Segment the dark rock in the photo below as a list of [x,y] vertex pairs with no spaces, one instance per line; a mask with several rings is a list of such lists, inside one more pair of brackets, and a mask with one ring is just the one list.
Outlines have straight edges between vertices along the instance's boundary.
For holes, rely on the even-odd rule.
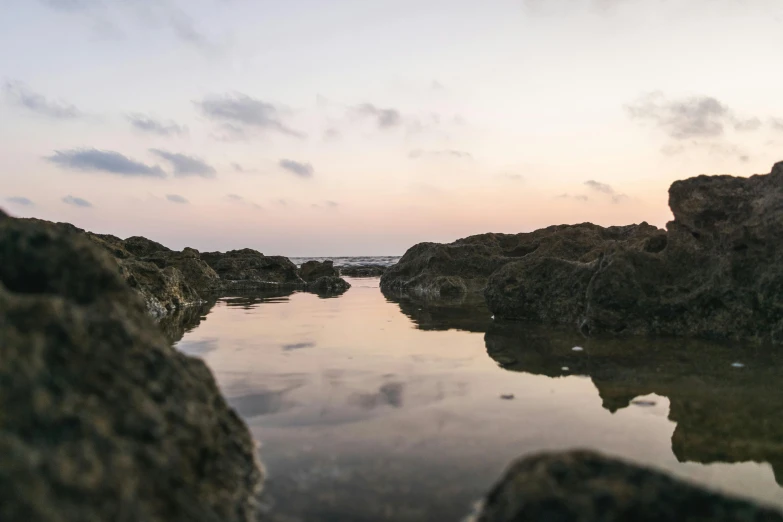
[[191,331],[201,324],[216,303],[216,299],[212,298],[197,305],[178,309],[156,320],[161,331],[170,344],[174,344],[180,341],[186,333]]
[[379,277],[385,273],[388,267],[381,265],[354,265],[350,266],[345,266],[337,267],[341,276],[360,278]]
[[300,268],[300,276],[305,282],[310,283],[314,282],[318,279],[324,277],[338,277],[339,275],[337,271],[333,266],[333,262],[328,260],[321,262],[312,260],[303,263]]
[[651,469],[586,451],[575,451],[564,453],[542,454],[525,458],[512,465],[503,478],[488,494],[476,522],[524,522],[528,521],[587,522],[599,521],[634,522],[783,521],[783,516],[778,512],[744,501],[708,491]]
[[320,295],[339,295],[347,291],[351,285],[341,278],[336,276],[332,276],[330,277],[322,277],[307,285],[307,291],[319,294]]
[[122,241],[124,248],[132,255],[138,257],[143,257],[160,252],[170,252],[170,249],[156,242],[140,236],[133,236]]
[[202,297],[217,293],[221,287],[221,281],[218,275],[206,262],[201,259],[198,251],[191,248],[185,248],[182,252],[168,251],[159,251],[143,258],[144,261],[153,263],[161,269],[172,267],[177,269],[181,273],[184,280],[190,287]]
[[576,259],[572,256],[550,255],[545,259],[528,256],[502,267],[490,277],[485,294],[489,308],[500,318],[531,319],[552,323],[575,324],[586,333],[614,333],[684,335],[720,338],[750,338],[760,341],[783,342],[783,209],[783,164],[777,164],[771,174],[740,178],[728,176],[702,176],[674,183],[670,190],[670,203],[675,219],[668,224],[665,238],[659,234],[603,245],[594,252],[595,259]]
[[185,280],[182,274],[177,268],[169,267],[161,270],[155,264],[131,258],[123,260],[116,260],[120,268],[120,274],[130,287],[139,292],[143,299],[150,314],[154,317],[161,317],[177,309],[202,303],[203,299]]
[[591,263],[599,259],[606,248],[616,243],[626,242],[639,249],[659,249],[663,231],[645,223],[623,227],[612,227],[606,228],[586,223],[577,225],[564,225],[554,226],[528,233],[514,234],[484,234],[461,239],[451,244],[421,243],[409,249],[396,265],[389,268],[381,279],[381,288],[388,292],[402,292],[431,298],[459,296],[468,293],[484,291],[490,276],[503,266],[524,259],[529,261],[552,258],[582,263]]
[[165,339],[144,310],[144,303],[119,276],[115,262],[85,237],[44,222],[4,218],[0,216],[0,383],[0,521],[101,522],[111,520],[142,521],[224,521],[249,522],[256,519],[255,499],[263,477],[256,463],[256,450],[248,429],[224,401],[209,370],[201,361],[176,352]]
[[202,253],[201,257],[219,276],[223,281],[237,281],[281,284],[304,287],[304,282],[299,275],[296,265],[287,258],[280,256],[266,256],[252,249],[243,249],[222,253],[218,252]]

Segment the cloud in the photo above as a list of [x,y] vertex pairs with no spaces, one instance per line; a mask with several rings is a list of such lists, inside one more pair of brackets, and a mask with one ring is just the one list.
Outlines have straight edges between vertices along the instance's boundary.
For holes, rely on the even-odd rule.
[[771,118],[770,120],[770,124],[771,126],[774,130],[783,132],[783,118]]
[[589,200],[588,196],[579,194],[575,195],[572,195],[568,193],[564,193],[557,196],[555,197],[558,199],[573,199],[579,201],[585,202]]
[[128,119],[133,128],[140,131],[163,136],[181,135],[187,132],[187,128],[179,125],[172,121],[166,122],[160,121],[142,114],[135,113],[127,116]]
[[226,198],[227,197],[230,200],[239,202],[240,201],[244,201],[244,199],[242,196],[235,194],[227,194]]
[[34,202],[26,197],[15,196],[6,198],[6,202],[22,206],[34,206]]
[[39,0],[45,5],[51,8],[58,10],[72,12],[83,11],[91,8],[97,4],[97,0]]
[[338,139],[341,137],[341,133],[338,129],[334,128],[329,128],[324,131],[323,136],[323,141],[333,141]]
[[431,84],[431,89],[435,91],[445,91],[447,90],[445,86],[437,80],[433,80]]
[[402,118],[400,113],[398,110],[390,108],[386,109],[381,109],[370,103],[365,103],[354,108],[354,112],[359,116],[366,117],[373,119],[379,128],[386,129],[399,126],[402,122]]
[[184,42],[195,46],[203,50],[214,51],[216,48],[206,35],[197,29],[191,18],[183,12],[178,10],[171,10],[168,21],[172,30],[177,37]]
[[84,116],[82,112],[73,105],[62,101],[51,101],[42,95],[33,91],[23,83],[19,82],[7,81],[3,87],[3,91],[6,98],[12,104],[38,114],[54,119],[65,120],[82,118]]
[[614,188],[607,184],[603,183],[593,180],[588,180],[583,184],[592,190],[606,195],[610,196],[613,203],[618,203],[628,197],[624,194],[617,193]]
[[216,170],[211,166],[202,160],[195,157],[177,153],[172,153],[158,149],[150,149],[150,152],[171,163],[174,168],[174,175],[180,177],[194,176],[206,178],[214,178],[216,175]]
[[181,204],[188,204],[189,202],[187,199],[180,195],[174,194],[166,194],[166,199],[171,202]]
[[340,204],[334,201],[328,200],[324,202],[325,205],[330,208],[337,208],[339,205]]
[[164,178],[167,174],[158,166],[149,166],[131,159],[117,152],[99,150],[92,148],[85,148],[60,151],[55,151],[54,155],[43,158],[63,168],[74,170],[102,172],[129,177],[147,177]]
[[300,177],[305,178],[309,178],[313,176],[314,170],[311,164],[307,163],[303,163],[292,160],[286,159],[281,159],[279,162],[279,166],[284,169]]
[[664,146],[660,151],[667,156],[673,156],[682,154],[689,150],[695,149],[705,151],[710,155],[736,159],[744,163],[750,160],[749,154],[743,149],[733,144],[721,142],[708,142],[694,140],[684,143],[675,143]]
[[519,174],[502,174],[498,177],[500,177],[507,180],[520,182],[525,180],[524,176],[523,176]]
[[714,138],[724,135],[725,124],[736,122],[731,110],[727,106],[716,99],[708,96],[697,96],[675,100],[668,100],[660,91],[643,97],[635,103],[627,105],[626,109],[632,119],[643,121],[651,121],[673,139],[682,140],[696,138]]
[[472,155],[470,153],[458,150],[449,149],[447,150],[432,150],[430,151],[426,150],[417,149],[410,151],[408,156],[412,159],[420,159],[426,157],[443,157],[457,159],[472,159]]
[[84,199],[70,195],[66,196],[61,201],[66,204],[83,208],[91,208],[93,205],[88,201]]
[[220,96],[212,96],[198,102],[194,102],[201,111],[204,116],[214,121],[223,123],[229,139],[239,139],[247,137],[247,129],[259,129],[265,131],[272,131],[304,139],[306,135],[289,127],[282,123],[279,108],[272,104],[251,97],[241,93],[233,93]]
[[262,206],[247,200],[243,197],[237,194],[227,194],[226,197],[229,201],[242,205],[247,205],[259,210],[263,210]]
[[250,169],[245,167],[238,163],[232,161],[231,166],[235,172],[244,173],[256,173],[259,171],[256,169]]
[[762,127],[762,121],[758,118],[755,117],[742,120],[736,120],[733,125],[735,130],[742,132],[749,131],[756,131]]

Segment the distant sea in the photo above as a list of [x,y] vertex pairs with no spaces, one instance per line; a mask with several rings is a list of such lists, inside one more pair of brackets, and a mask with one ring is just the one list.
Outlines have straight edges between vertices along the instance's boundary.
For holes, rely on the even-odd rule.
[[400,256],[354,256],[352,257],[291,257],[290,259],[298,266],[307,261],[314,260],[322,262],[328,260],[333,261],[335,266],[377,265],[388,266],[395,264],[399,261]]

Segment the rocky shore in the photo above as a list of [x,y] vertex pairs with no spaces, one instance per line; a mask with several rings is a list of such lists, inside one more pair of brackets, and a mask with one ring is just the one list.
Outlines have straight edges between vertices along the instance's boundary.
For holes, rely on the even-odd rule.
[[54,223],[33,219],[24,221],[55,229],[63,233],[81,235],[111,254],[123,279],[141,295],[149,312],[153,317],[160,318],[181,309],[201,304],[218,296],[278,289],[298,290],[331,295],[344,293],[350,286],[339,274],[330,261],[321,262],[311,261],[301,270],[287,258],[280,256],[268,256],[251,249],[203,253],[188,247],[179,253],[151,240],[136,236],[124,240],[114,236],[88,232],[66,223]]
[[[124,262],[143,263],[144,275],[170,282],[180,271],[171,267],[161,271],[151,261],[112,257],[105,251],[111,247],[124,256],[132,250],[149,255],[149,243],[133,240],[121,249],[115,244],[101,250],[86,235],[65,226],[33,220],[14,219],[0,213],[0,447],[0,520],[11,522],[194,521],[252,522],[257,519],[257,499],[264,476],[257,462],[257,450],[247,427],[223,399],[209,370],[202,361],[177,352],[152,321],[141,292],[132,290],[123,277],[136,268]],[[172,291],[181,292],[183,287],[172,284]]]
[[485,234],[462,239],[450,244],[423,243],[410,248],[397,265],[390,267],[381,279],[381,289],[388,294],[409,294],[430,299],[480,293],[497,319],[525,320],[549,324],[569,324],[587,335],[599,333],[672,335],[740,339],[779,343],[783,341],[783,163],[777,163],[769,174],[745,178],[729,176],[701,176],[673,183],[669,191],[669,204],[675,218],[662,230],[645,223],[606,228],[591,224],[561,225],[521,234]]

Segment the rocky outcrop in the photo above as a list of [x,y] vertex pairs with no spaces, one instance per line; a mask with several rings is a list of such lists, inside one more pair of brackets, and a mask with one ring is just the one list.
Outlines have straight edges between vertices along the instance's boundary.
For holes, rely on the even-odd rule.
[[484,292],[490,276],[507,264],[524,259],[529,261],[553,258],[578,263],[589,263],[599,259],[605,250],[618,243],[625,243],[636,249],[656,251],[665,247],[664,232],[646,223],[622,227],[603,227],[586,224],[554,226],[528,233],[514,234],[483,234],[462,239],[450,244],[423,243],[410,248],[396,265],[389,268],[381,279],[381,288],[386,292],[406,293],[431,298],[460,296],[469,293]]
[[491,276],[485,294],[489,307],[497,317],[577,325],[585,333],[617,333],[683,335],[722,338],[750,338],[762,341],[783,342],[783,184],[783,163],[779,163],[770,174],[743,178],[728,176],[701,176],[674,183],[670,190],[670,206],[674,215],[665,236],[652,235],[643,246],[636,242],[615,243],[603,246],[594,259],[576,259],[554,255],[524,258],[504,266]]
[[226,404],[204,362],[176,352],[152,322],[140,298],[119,275],[116,262],[82,235],[45,222],[11,219],[0,212],[0,382],[0,492],[0,521],[95,522],[111,520],[146,521],[224,521],[249,522],[256,519],[256,500],[263,476],[256,462],[256,449],[246,426]]
[[337,296],[345,292],[350,288],[350,284],[341,278],[336,276],[324,276],[326,277],[321,277],[312,282],[307,284],[306,288],[308,292],[312,292],[321,295]]
[[200,256],[197,250],[190,248],[186,248],[181,252],[166,250],[157,252],[143,258],[144,261],[152,263],[162,270],[169,268],[176,268],[182,275],[187,284],[200,295],[204,297],[218,293],[221,288],[221,279],[218,275]]
[[626,521],[641,522],[706,522],[710,521],[735,522],[783,521],[783,516],[778,512],[743,501],[705,490],[651,469],[586,451],[575,451],[564,453],[541,454],[522,459],[511,466],[502,479],[487,496],[476,522],[528,522],[547,521],[570,522]]
[[329,261],[329,260],[321,262],[313,260],[302,264],[299,270],[300,277],[307,283],[311,283],[323,277],[339,277],[338,271],[334,268],[333,261]]
[[242,281],[249,284],[253,282],[264,283],[274,283],[280,285],[304,286],[304,282],[299,275],[296,265],[287,258],[280,256],[266,256],[257,251],[250,249],[244,249],[230,251],[223,253],[218,252],[202,253],[201,257],[219,276],[223,281]]
[[339,275],[343,276],[359,278],[380,277],[385,273],[388,267],[383,265],[376,265],[371,264],[367,265],[360,265],[342,266],[338,267]]

